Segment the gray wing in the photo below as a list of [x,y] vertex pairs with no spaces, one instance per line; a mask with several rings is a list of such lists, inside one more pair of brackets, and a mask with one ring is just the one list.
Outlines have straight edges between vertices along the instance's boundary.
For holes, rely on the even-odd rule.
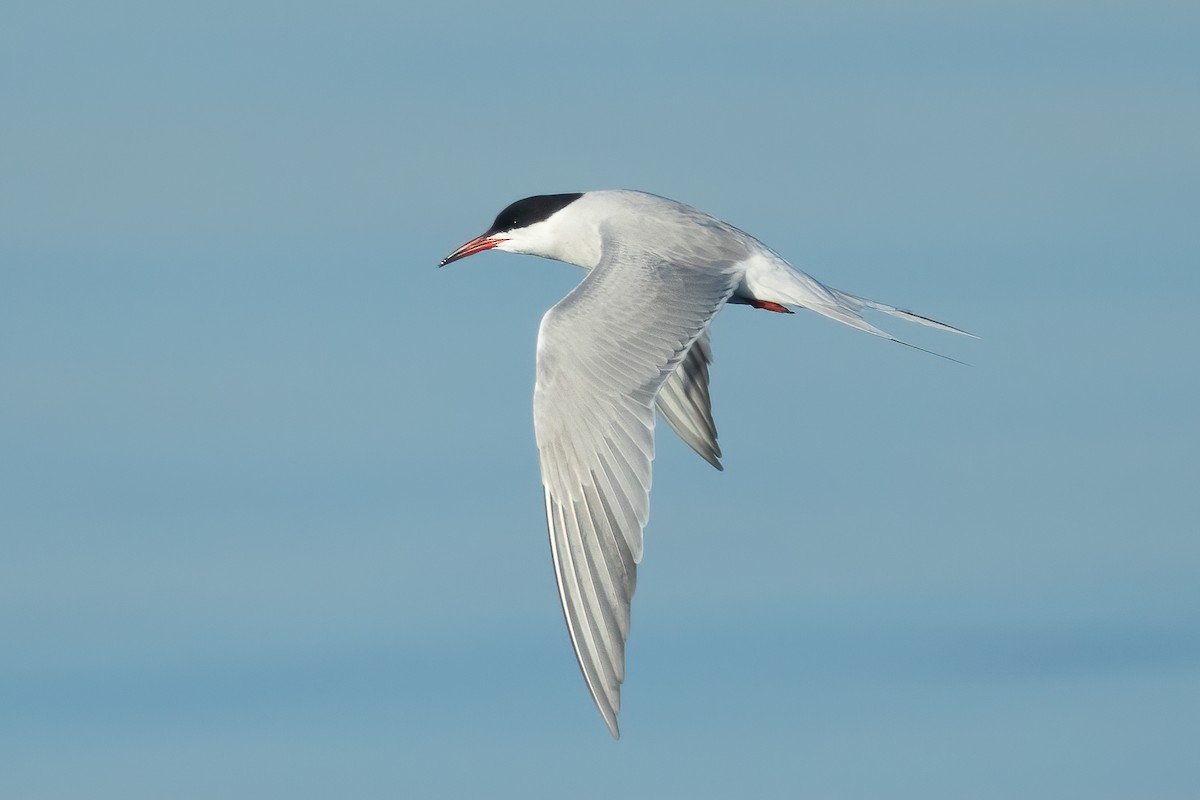
[[663,386],[656,401],[658,411],[680,438],[702,457],[718,470],[724,470],[720,461],[721,451],[717,441],[717,433],[712,414],[709,387],[709,366],[713,360],[709,334],[707,329],[696,341]]
[[654,448],[655,400],[659,391],[737,285],[736,266],[691,267],[628,251],[605,239],[601,261],[573,291],[545,315],[539,332],[534,413],[553,562],[564,614],[575,652],[590,692],[614,737],[619,736],[616,718],[620,705],[620,685],[624,678],[624,644],[629,633],[631,601],[648,513]]

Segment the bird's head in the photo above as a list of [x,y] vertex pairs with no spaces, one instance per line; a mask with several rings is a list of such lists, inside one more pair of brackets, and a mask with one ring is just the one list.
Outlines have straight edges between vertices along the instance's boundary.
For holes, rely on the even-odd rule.
[[482,251],[494,249],[555,259],[591,269],[600,259],[600,237],[598,219],[586,209],[587,203],[580,203],[583,193],[532,196],[512,203],[501,212],[487,231],[465,243],[440,262],[440,267]]

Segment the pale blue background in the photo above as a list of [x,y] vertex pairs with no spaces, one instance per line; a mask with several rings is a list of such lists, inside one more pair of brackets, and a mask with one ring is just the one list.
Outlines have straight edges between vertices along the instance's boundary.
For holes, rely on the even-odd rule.
[[[1200,7],[1190,2],[497,3],[5,2],[0,37],[0,798],[456,797],[1189,798],[1200,792],[1200,364],[1195,300],[1200,287]],[[561,622],[547,552],[530,412],[536,324],[580,274],[550,262],[489,253],[440,271],[433,266],[510,201],[528,194],[604,187],[639,187],[690,202],[744,227],[831,285],[933,315],[982,335],[977,342],[889,322],[912,341],[973,363],[969,368],[908,351],[808,314],[786,317],[731,307],[717,321],[714,395],[728,471],[713,471],[670,435],[661,436],[653,514],[635,609],[621,743],[612,742],[587,697]]]

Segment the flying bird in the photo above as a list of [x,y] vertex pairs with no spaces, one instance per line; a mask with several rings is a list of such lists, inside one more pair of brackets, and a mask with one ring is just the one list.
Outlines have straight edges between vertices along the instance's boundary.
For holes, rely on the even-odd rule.
[[539,256],[583,267],[588,275],[543,317],[538,334],[534,418],[552,557],[560,599],[572,643],[589,692],[615,739],[632,599],[648,516],[656,411],[700,457],[722,470],[709,395],[710,322],[727,302],[783,314],[802,307],[875,335],[906,345],[863,319],[862,311],[875,311],[945,331],[972,335],[922,315],[836,290],[797,269],[752,236],[691,206],[640,191],[611,190],[535,196],[519,200],[502,210],[489,229],[446,256],[439,266],[491,249]]

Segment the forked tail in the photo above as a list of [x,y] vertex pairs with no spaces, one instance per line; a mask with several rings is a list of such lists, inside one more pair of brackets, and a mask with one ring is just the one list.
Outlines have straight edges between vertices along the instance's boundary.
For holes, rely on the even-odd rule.
[[979,337],[966,331],[911,311],[852,295],[832,288],[831,292],[844,303],[858,310],[865,308],[881,312],[905,320],[930,327],[975,338]]
[[911,311],[856,296],[834,289],[828,289],[850,312],[844,319],[841,315],[836,316],[823,309],[814,309],[824,314],[905,346],[961,364],[966,363],[945,355],[917,346],[897,338],[865,322],[859,314],[864,308],[884,313],[901,319],[941,330],[975,338],[979,337],[966,331]]
[[790,268],[785,271],[778,271],[771,275],[775,297],[784,303],[803,307],[863,331],[927,353],[961,363],[956,359],[922,348],[899,339],[867,322],[861,315],[864,310],[876,311],[911,322],[978,339],[974,334],[914,312],[853,295],[824,285],[802,272]]

